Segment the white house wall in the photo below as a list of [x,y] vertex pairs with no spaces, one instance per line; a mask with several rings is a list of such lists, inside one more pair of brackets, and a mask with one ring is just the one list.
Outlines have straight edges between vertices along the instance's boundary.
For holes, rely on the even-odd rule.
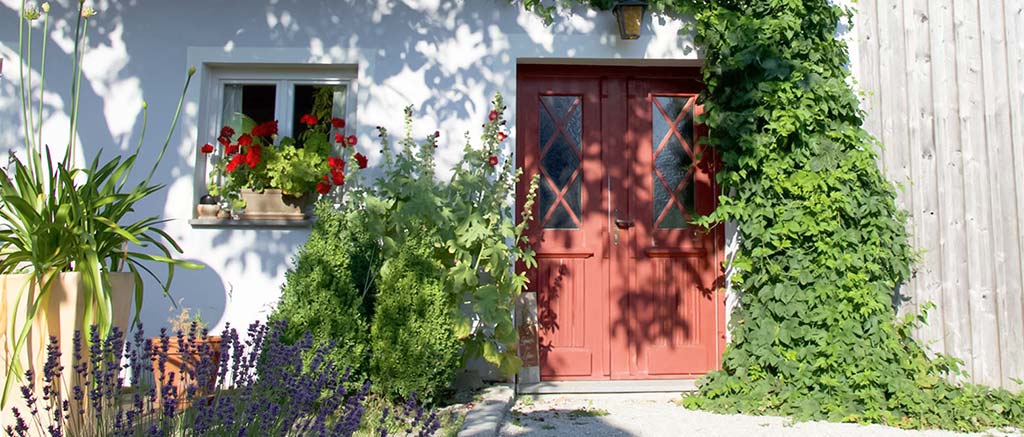
[[[292,63],[345,64],[358,67],[356,114],[349,120],[362,152],[370,156],[371,167],[379,155],[374,126],[383,126],[393,133],[402,133],[402,107],[415,105],[416,137],[440,130],[439,161],[446,169],[459,159],[467,130],[476,139],[494,93],[502,92],[510,109],[514,108],[516,65],[521,62],[608,63],[693,65],[698,55],[679,33],[684,21],[661,16],[648,17],[643,37],[639,41],[620,42],[611,13],[578,9],[575,14],[560,14],[550,28],[518,4],[502,0],[432,1],[428,0],[322,1],[277,0],[263,1],[170,1],[141,0],[130,2],[102,1],[92,5],[99,11],[89,30],[89,49],[84,70],[80,137],[88,160],[102,147],[108,155],[129,149],[141,124],[134,122],[143,101],[148,102],[150,120],[145,150],[155,151],[163,141],[188,65],[199,68],[186,97],[182,119],[157,178],[169,188],[139,204],[139,214],[158,215],[171,219],[164,228],[183,246],[184,258],[208,265],[203,271],[177,271],[171,293],[196,310],[218,331],[228,323],[237,327],[266,317],[276,302],[291,258],[308,236],[308,229],[193,228],[190,224],[196,194],[195,171],[197,145],[215,140],[200,134],[207,110],[200,98],[206,75],[203,63]],[[0,1],[0,54],[5,60],[0,86],[0,148],[22,143],[16,89],[17,0]],[[71,45],[69,41],[74,22],[69,0],[52,1],[58,19],[52,30],[47,75],[54,94],[47,99],[49,124],[66,126]],[[149,283],[141,319],[149,331],[168,324],[170,301],[162,297],[154,283]],[[47,133],[49,144],[64,145],[66,127]],[[138,167],[147,170],[155,156],[146,155]],[[514,135],[515,115],[509,111],[509,133]],[[514,137],[504,144],[511,155]]]

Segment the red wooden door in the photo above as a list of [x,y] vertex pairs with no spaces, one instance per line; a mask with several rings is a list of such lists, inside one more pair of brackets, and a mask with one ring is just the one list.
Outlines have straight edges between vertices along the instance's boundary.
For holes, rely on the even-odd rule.
[[542,175],[530,233],[539,264],[530,274],[530,292],[537,292],[541,378],[546,380],[672,378],[703,374],[717,366],[724,340],[724,301],[716,286],[722,246],[721,231],[706,232],[687,224],[692,216],[712,212],[718,189],[714,183],[715,155],[697,144],[705,129],[694,121],[701,109],[696,100],[702,84],[686,77],[696,71],[683,69],[565,68],[536,67],[520,67],[517,97],[517,155],[526,175]]

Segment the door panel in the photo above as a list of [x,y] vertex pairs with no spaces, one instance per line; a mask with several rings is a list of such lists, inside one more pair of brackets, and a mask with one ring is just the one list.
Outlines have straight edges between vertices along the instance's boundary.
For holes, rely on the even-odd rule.
[[724,337],[724,299],[715,286],[722,244],[719,229],[707,232],[688,224],[693,217],[713,211],[718,188],[714,185],[715,155],[698,144],[705,129],[695,121],[702,111],[696,99],[702,84],[675,69],[644,77],[655,69],[591,68],[548,70],[533,68],[520,71],[517,95],[517,156],[526,176],[519,186],[519,207],[530,175],[541,174],[541,184],[534,210],[535,221],[527,231],[538,258],[538,267],[529,272],[529,292],[537,292],[541,375],[544,380],[669,378],[703,374],[717,366]]
[[[539,174],[541,178],[534,210],[535,221],[527,232],[538,258],[538,267],[530,275],[530,290],[537,290],[540,363],[542,378],[590,379],[606,377],[608,352],[604,344],[607,330],[607,261],[599,255],[603,250],[605,196],[601,184],[604,168],[601,162],[600,109],[599,81],[593,80],[546,78],[521,82],[517,94],[517,110],[519,115],[518,148],[524,173],[530,175]],[[525,193],[527,176],[519,187]]]
[[635,363],[629,370],[631,377],[675,377],[705,373],[716,367],[720,353],[718,309],[722,302],[715,284],[719,245],[718,232],[708,232],[689,223],[694,217],[713,212],[718,190],[714,183],[715,156],[700,144],[699,139],[706,129],[696,121],[703,111],[698,102],[699,84],[665,80],[629,80],[628,113],[633,155],[630,206],[636,222],[633,274],[635,278],[629,291],[629,315],[633,329],[629,351]]

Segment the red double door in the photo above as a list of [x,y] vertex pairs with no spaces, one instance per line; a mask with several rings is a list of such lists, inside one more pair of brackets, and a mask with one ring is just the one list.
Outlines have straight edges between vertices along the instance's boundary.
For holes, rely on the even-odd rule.
[[[720,225],[710,232],[688,223],[691,218],[713,211],[718,192],[714,177],[717,161],[714,152],[699,141],[707,130],[695,121],[702,109],[696,99],[702,88],[697,69],[519,66],[517,89],[517,158],[526,175],[542,175],[530,235],[539,266],[529,272],[529,292],[537,292],[540,368],[542,380],[648,379],[693,377],[717,368],[724,344],[724,293],[719,282],[723,237]],[[521,210],[526,181],[520,185],[518,205]]]

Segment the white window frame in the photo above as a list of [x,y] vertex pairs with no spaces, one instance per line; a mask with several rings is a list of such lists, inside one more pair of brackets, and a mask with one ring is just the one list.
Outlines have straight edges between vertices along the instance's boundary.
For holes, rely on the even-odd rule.
[[200,107],[197,128],[198,137],[195,149],[195,167],[192,218],[197,218],[195,205],[207,191],[208,178],[207,157],[199,151],[200,146],[207,143],[215,144],[222,125],[224,85],[233,84],[257,84],[276,85],[274,120],[279,120],[279,136],[292,136],[293,127],[291,123],[294,118],[294,85],[345,85],[344,114],[333,115],[347,120],[344,135],[355,135],[357,100],[357,75],[358,69],[357,65],[319,64],[205,64],[203,85],[200,97]]

